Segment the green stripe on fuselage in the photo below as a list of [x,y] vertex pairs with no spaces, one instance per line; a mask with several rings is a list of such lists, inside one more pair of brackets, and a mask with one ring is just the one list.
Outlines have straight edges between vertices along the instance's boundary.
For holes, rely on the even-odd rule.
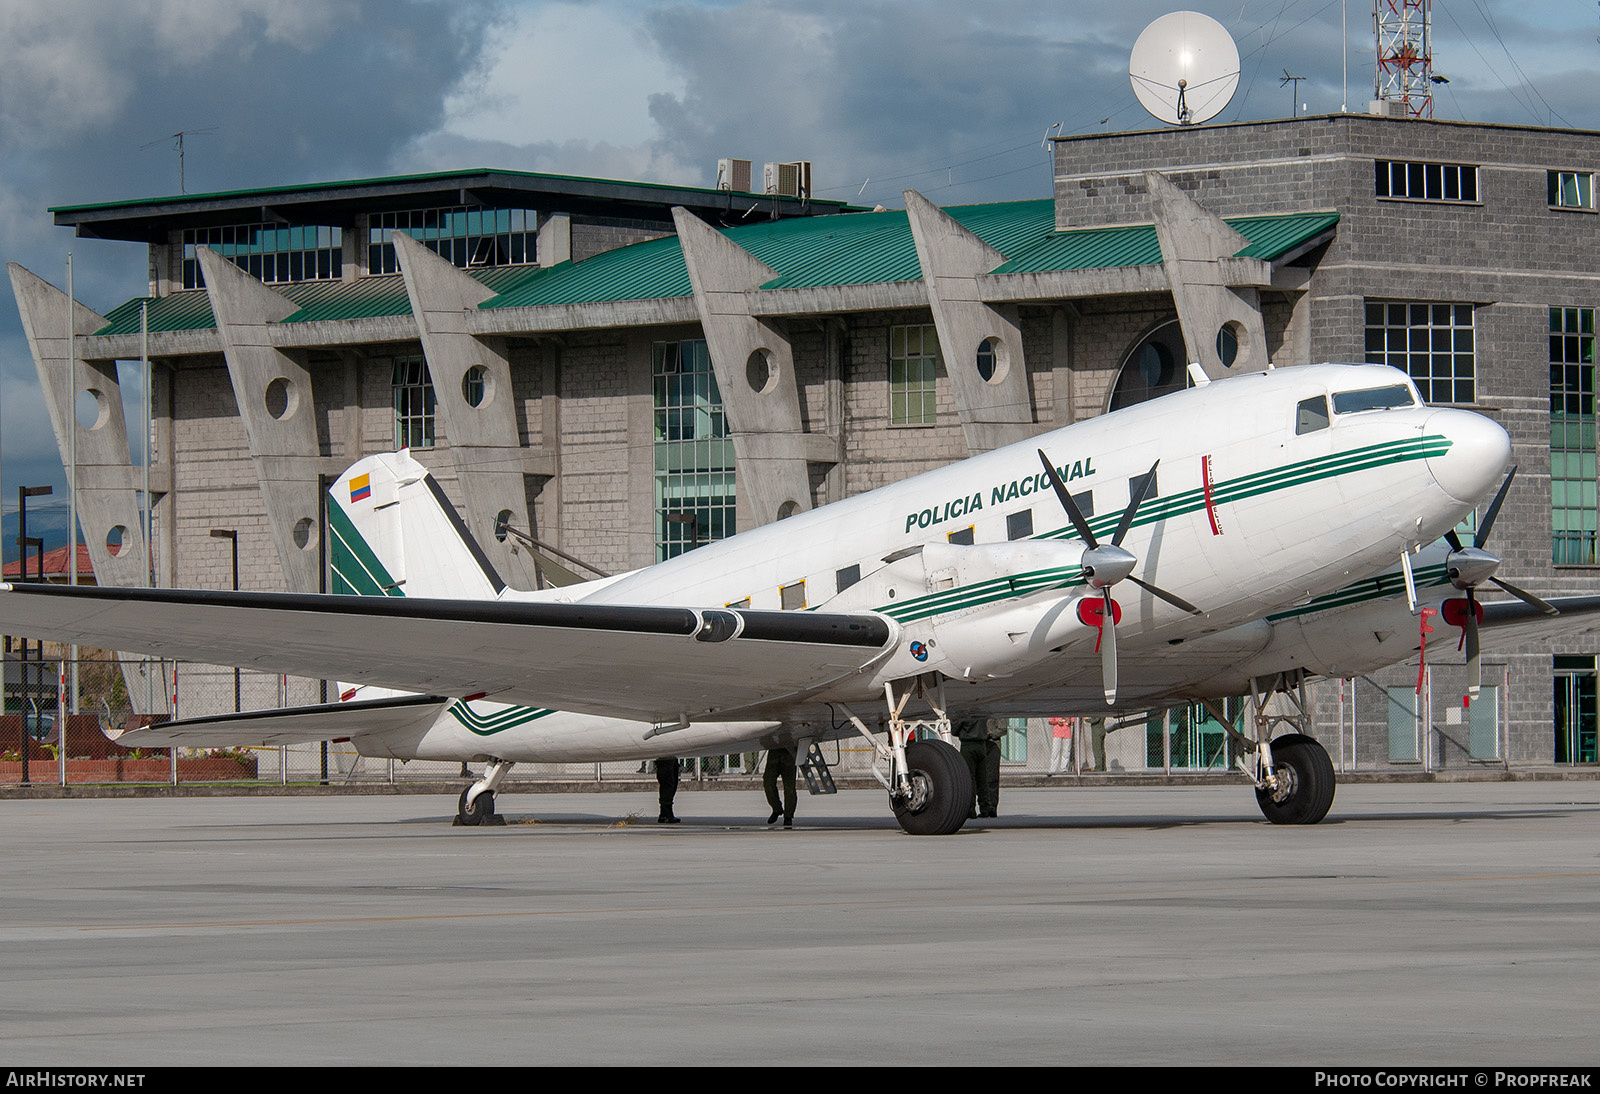
[[[1216,484],[1212,492],[1213,505],[1240,501],[1296,486],[1359,471],[1442,455],[1453,443],[1440,435],[1376,444],[1246,475]],[[875,610],[902,623],[1022,597],[1052,588],[1068,588],[1085,584],[1077,567],[1047,569],[964,586],[893,604],[879,606]],[[1192,489],[1165,497],[1150,499],[1135,516],[1133,527],[1141,527],[1205,509],[1204,490]],[[1112,534],[1121,518],[1122,510],[1088,521],[1097,536]],[[1074,540],[1078,538],[1071,525],[1035,537],[1042,540]],[[1308,607],[1291,614],[1320,608]]]

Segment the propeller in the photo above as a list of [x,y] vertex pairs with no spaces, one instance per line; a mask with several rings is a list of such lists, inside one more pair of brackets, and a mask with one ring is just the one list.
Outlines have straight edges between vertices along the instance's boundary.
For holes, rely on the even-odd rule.
[[1513,465],[1479,525],[1471,547],[1465,547],[1453,528],[1443,536],[1451,549],[1445,562],[1447,576],[1452,586],[1464,592],[1466,605],[1462,620],[1470,696],[1477,696],[1481,685],[1481,652],[1478,614],[1480,610],[1475,594],[1476,588],[1486,581],[1545,614],[1553,616],[1559,614],[1555,606],[1493,575],[1502,561],[1484,548],[1516,473]]
[[1111,589],[1119,581],[1128,580],[1189,614],[1203,615],[1199,609],[1176,595],[1132,575],[1138,559],[1121,546],[1154,479],[1159,459],[1151,466],[1149,473],[1138,481],[1109,544],[1100,543],[1057,471],[1042,449],[1039,456],[1056,495],[1078,535],[1086,545],[1080,560],[1083,575],[1092,588],[1099,589],[1102,599],[1101,637],[1100,646],[1104,690],[1108,705],[1114,705],[1117,691],[1117,665],[1115,620]]

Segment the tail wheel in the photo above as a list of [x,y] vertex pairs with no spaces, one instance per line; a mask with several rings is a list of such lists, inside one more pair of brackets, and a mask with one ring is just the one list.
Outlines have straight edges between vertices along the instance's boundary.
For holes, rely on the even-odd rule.
[[1335,795],[1335,773],[1327,752],[1315,739],[1301,734],[1287,734],[1271,741],[1271,750],[1279,785],[1276,790],[1258,789],[1256,795],[1259,807],[1266,818],[1274,824],[1315,824],[1322,820],[1330,810]]
[[496,816],[493,791],[484,791],[469,803],[468,798],[471,788],[469,787],[460,794],[458,805],[458,816],[455,823],[462,826],[476,826],[495,823]]
[[955,833],[963,826],[973,806],[975,792],[970,773],[958,749],[939,741],[914,741],[905,747],[910,793],[904,797],[891,797],[891,803],[896,819],[905,831],[914,835],[942,835]]

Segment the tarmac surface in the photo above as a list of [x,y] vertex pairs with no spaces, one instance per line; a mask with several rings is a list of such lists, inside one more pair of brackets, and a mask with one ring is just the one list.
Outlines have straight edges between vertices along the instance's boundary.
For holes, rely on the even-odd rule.
[[1213,1064],[1529,1066],[1591,1065],[1600,1055],[1600,782],[1343,785],[1327,822],[1299,829],[1266,825],[1247,787],[1006,789],[999,819],[941,839],[902,835],[875,790],[802,798],[795,830],[768,829],[760,791],[679,795],[680,826],[658,826],[649,794],[503,795],[506,828],[451,828],[454,797],[0,800],[0,1063],[8,1066],[242,1064]]

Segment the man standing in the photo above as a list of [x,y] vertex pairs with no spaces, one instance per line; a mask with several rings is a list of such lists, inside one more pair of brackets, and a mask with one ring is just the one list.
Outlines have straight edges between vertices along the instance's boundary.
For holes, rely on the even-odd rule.
[[959,741],[961,753],[971,775],[977,804],[968,815],[971,817],[996,817],[997,813],[1000,761],[1000,740],[1007,727],[1007,720],[974,718],[957,721],[952,729]]
[[[782,816],[785,828],[792,828],[794,814],[796,806],[796,760],[794,750],[778,747],[769,750],[763,778],[766,797],[772,811],[767,824],[772,825]],[[783,780],[783,798],[780,804],[778,792],[778,779]]]
[[675,824],[680,822],[673,812],[673,804],[679,781],[680,762],[676,756],[659,758],[655,761],[660,810],[657,823],[664,824]]

